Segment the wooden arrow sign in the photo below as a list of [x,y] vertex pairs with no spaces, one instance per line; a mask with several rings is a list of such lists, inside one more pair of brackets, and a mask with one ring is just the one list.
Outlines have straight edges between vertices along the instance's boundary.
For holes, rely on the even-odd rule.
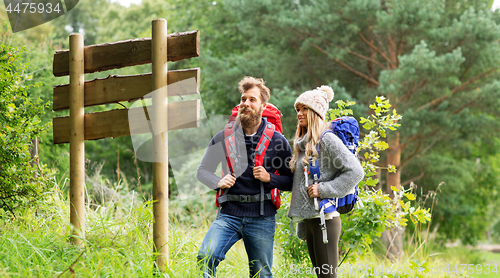
[[[90,73],[143,64],[151,63],[151,38],[143,38],[89,46],[84,47],[84,73]],[[199,56],[199,46],[200,34],[199,30],[169,34],[167,36],[167,51],[168,61],[176,61]],[[58,51],[54,54],[53,69],[54,76],[64,76],[69,75],[69,50]]]
[[[84,119],[84,140],[95,140],[104,138],[126,136],[151,132],[148,123],[141,120],[146,118],[142,115],[146,114],[145,109],[141,108],[124,109],[118,109],[109,111],[85,114]],[[173,130],[187,128],[199,127],[200,115],[200,101],[197,100],[168,103],[167,108],[168,116],[165,120],[169,130]],[[67,115],[66,117],[58,117],[53,119],[53,136],[54,144],[69,143],[70,135],[70,119]],[[144,108],[149,109],[149,107]]]
[[[152,91],[152,73],[147,74],[126,76],[112,76],[102,79],[97,79],[89,81],[85,81],[84,88],[84,107],[99,105],[131,100],[140,98],[148,94]],[[196,91],[189,91],[175,90],[175,86],[171,86],[168,91],[168,97],[173,96],[199,93],[200,68],[193,69],[169,71],[167,75],[167,81],[168,85],[191,78],[195,78],[197,83]],[[53,94],[53,111],[69,110],[69,84],[54,86]]]

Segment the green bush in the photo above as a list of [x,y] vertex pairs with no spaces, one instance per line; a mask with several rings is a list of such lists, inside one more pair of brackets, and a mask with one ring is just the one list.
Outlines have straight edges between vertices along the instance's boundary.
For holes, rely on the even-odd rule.
[[30,156],[31,141],[48,128],[48,124],[42,125],[39,117],[44,113],[44,109],[48,107],[48,103],[43,104],[40,100],[33,102],[28,95],[28,89],[39,84],[25,85],[24,81],[30,77],[26,75],[26,62],[22,61],[21,56],[24,49],[16,48],[0,43],[0,163],[0,208],[13,214],[16,208],[29,202],[40,196],[53,181],[52,174],[45,168],[35,163],[38,158]]
[[[339,245],[342,258],[346,257],[346,262],[353,263],[362,258],[370,247],[374,238],[380,237],[383,231],[389,228],[406,226],[406,222],[410,220],[414,223],[425,223],[430,220],[429,210],[420,208],[418,204],[412,205],[411,201],[415,201],[415,195],[409,190],[392,188],[394,192],[394,199],[373,188],[379,181],[373,178],[376,174],[376,168],[383,168],[374,164],[379,161],[380,153],[388,148],[388,144],[379,138],[386,138],[386,130],[394,130],[399,126],[398,122],[402,117],[394,110],[390,110],[391,106],[388,100],[383,97],[377,97],[375,103],[369,106],[373,110],[373,114],[366,118],[361,117],[360,124],[369,132],[359,141],[358,153],[361,158],[361,162],[365,172],[365,177],[359,184],[359,196],[363,204],[348,214],[342,215],[342,235]],[[283,194],[283,208],[278,211],[278,224],[276,234],[278,241],[282,243],[280,251],[284,259],[296,264],[305,264],[309,263],[307,248],[305,244],[295,236],[290,237],[290,219],[286,216],[290,199],[290,194]],[[341,116],[352,115],[352,110],[348,107],[356,104],[353,102],[340,100],[336,102],[339,108],[329,110],[326,121],[330,121]],[[388,165],[384,168],[392,173],[396,171],[395,166]]]
[[[288,264],[292,264],[300,266],[310,266],[310,262],[306,242],[299,239],[290,229],[290,219],[287,215],[289,208],[291,197],[291,192],[283,192],[281,195],[282,201],[282,205],[278,211],[276,217],[277,223],[275,235],[276,241],[281,244],[279,251],[282,256],[284,261]],[[296,232],[296,224],[293,231]]]

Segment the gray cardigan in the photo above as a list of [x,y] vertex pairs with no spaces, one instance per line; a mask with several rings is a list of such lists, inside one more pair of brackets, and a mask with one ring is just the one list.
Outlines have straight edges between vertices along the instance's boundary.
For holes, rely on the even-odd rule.
[[[363,179],[364,175],[363,169],[358,159],[352,154],[338,137],[330,131],[324,135],[321,141],[319,150],[320,176],[318,189],[320,197],[318,201],[325,198],[332,198],[343,197],[352,192],[357,184]],[[316,217],[319,213],[315,210],[313,198],[309,197],[305,184],[304,165],[302,161],[305,155],[305,146],[308,141],[305,135],[304,138],[298,140],[297,143],[301,151],[298,156],[294,173],[292,195],[288,216],[292,218],[303,218],[308,219]],[[313,178],[308,173],[308,186],[313,185]]]

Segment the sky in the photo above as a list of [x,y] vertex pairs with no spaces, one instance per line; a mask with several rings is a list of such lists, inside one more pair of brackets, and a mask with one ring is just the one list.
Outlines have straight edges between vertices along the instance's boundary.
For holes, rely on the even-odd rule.
[[[492,10],[500,9],[500,0],[494,0],[492,7]],[[124,0],[120,0],[122,1]]]
[[[118,2],[123,6],[128,7],[132,4],[140,4],[142,0],[112,0],[112,2]],[[492,10],[500,9],[500,0],[494,0],[492,7]]]
[[[121,4],[123,6],[128,7],[132,4],[140,4],[142,0],[111,0],[111,2],[117,2]],[[496,1],[500,1],[500,0],[496,0]]]

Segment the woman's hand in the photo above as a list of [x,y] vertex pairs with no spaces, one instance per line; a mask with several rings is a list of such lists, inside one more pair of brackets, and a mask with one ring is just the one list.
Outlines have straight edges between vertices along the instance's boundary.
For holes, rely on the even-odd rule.
[[308,193],[310,198],[320,197],[319,194],[319,189],[318,191],[319,185],[317,184],[312,184],[312,185],[308,187]]

